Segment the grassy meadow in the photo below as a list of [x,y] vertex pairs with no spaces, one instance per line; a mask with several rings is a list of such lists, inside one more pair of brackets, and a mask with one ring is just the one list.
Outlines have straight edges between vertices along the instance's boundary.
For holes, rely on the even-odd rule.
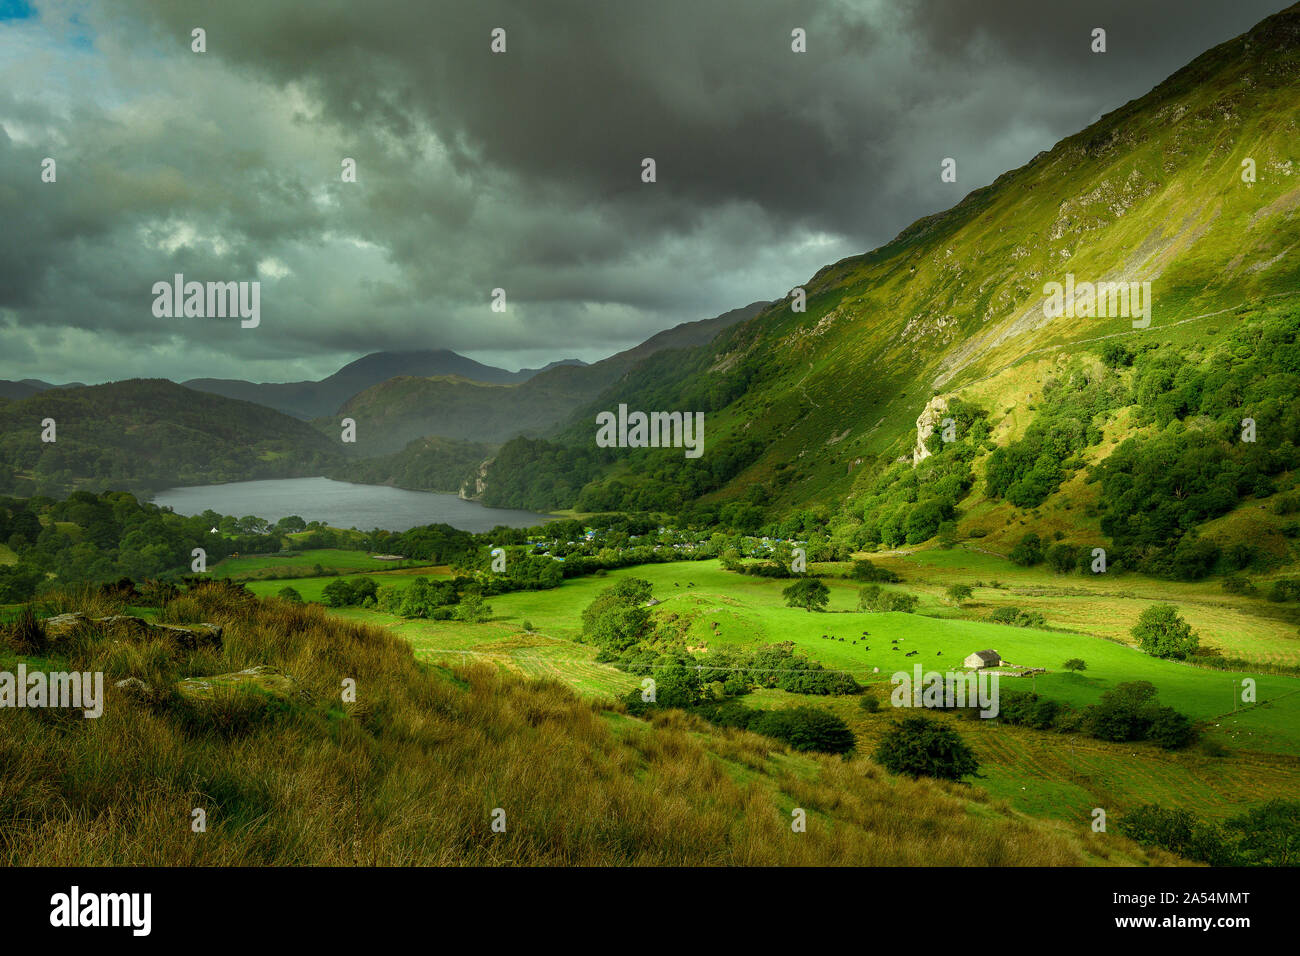
[[242,580],[286,577],[311,573],[316,565],[341,572],[390,570],[411,565],[410,561],[379,560],[363,551],[339,549],[316,549],[283,554],[233,556],[225,558],[210,569],[213,576]]
[[[1024,813],[1084,823],[1093,807],[1121,810],[1152,802],[1185,807],[1205,816],[1230,816],[1244,806],[1300,791],[1300,678],[1267,673],[1217,671],[1152,657],[1123,642],[1143,607],[1173,601],[1206,642],[1233,656],[1270,662],[1292,663],[1300,640],[1265,600],[1226,596],[1213,585],[1173,584],[1130,574],[1107,580],[1020,568],[996,556],[965,549],[872,556],[904,577],[898,588],[921,597],[917,614],[857,612],[857,582],[827,577],[831,601],[825,614],[785,607],[780,592],[787,582],[727,572],[715,561],[647,565],[567,581],[557,589],[492,596],[492,617],[484,623],[414,620],[357,607],[331,611],[338,618],[378,625],[409,643],[418,658],[454,667],[487,662],[521,676],[559,680],[587,698],[609,699],[639,686],[639,678],[595,661],[595,648],[580,642],[580,612],[602,590],[624,576],[652,581],[658,618],[674,615],[688,620],[687,645],[700,648],[788,641],[828,667],[849,672],[878,696],[887,697],[895,670],[958,668],[967,653],[991,646],[1013,665],[1047,669],[1033,678],[1003,677],[1002,689],[1033,690],[1081,708],[1121,682],[1146,679],[1158,688],[1160,700],[1198,721],[1209,744],[1170,753],[1147,743],[1122,744],[948,716],[982,761],[977,786]],[[859,739],[858,753],[869,753],[893,718],[890,707],[869,715],[854,697],[805,697],[764,689],[745,698],[750,707],[813,702],[844,717]],[[1006,604],[1043,613],[1050,630],[1010,627],[980,619]],[[252,583],[251,591],[268,596],[289,583],[308,600],[317,599],[328,577]],[[449,576],[446,567],[371,575],[380,584],[402,586],[417,574]],[[982,584],[960,609],[947,604],[942,592],[952,583]],[[1257,704],[1239,703],[1240,680],[1248,675],[1257,682]],[[1085,673],[1066,673],[1060,664],[1073,656],[1087,661]],[[696,657],[706,663],[709,651],[697,650]],[[840,571],[823,564],[813,570]]]
[[[155,616],[174,625],[207,621],[224,627],[222,647],[187,651],[160,639],[117,640],[86,626],[58,640],[6,630],[7,649],[62,667],[105,671],[108,698],[100,720],[57,710],[18,710],[1,723],[0,859],[11,865],[650,865],[1142,865],[1179,863],[1174,857],[1074,823],[1030,818],[1006,802],[964,785],[891,776],[869,760],[791,753],[768,739],[742,731],[720,730],[674,710],[640,720],[552,679],[525,680],[486,664],[436,666],[420,661],[412,646],[383,627],[347,620],[318,606],[241,600],[221,587],[207,587],[170,600]],[[256,665],[290,676],[291,695],[248,687],[197,700],[177,692],[185,678],[224,676]],[[103,615],[125,609],[102,595],[61,598],[53,610]],[[807,832],[791,831],[793,809],[807,810]],[[348,677],[356,682],[356,700],[346,700],[339,691]],[[205,811],[205,828],[192,827],[196,808]],[[131,678],[146,692],[116,686]]]

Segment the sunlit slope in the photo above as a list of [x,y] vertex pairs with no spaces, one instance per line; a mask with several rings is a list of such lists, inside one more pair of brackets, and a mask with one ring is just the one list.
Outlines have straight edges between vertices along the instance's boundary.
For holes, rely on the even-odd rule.
[[[968,196],[952,209],[919,221],[878,250],[825,267],[806,283],[807,311],[796,313],[789,298],[723,334],[705,349],[655,357],[603,394],[590,411],[624,401],[634,408],[709,411],[710,453],[751,440],[762,444],[762,454],[721,493],[737,497],[750,485],[778,477],[778,503],[795,503],[846,490],[862,462],[910,452],[917,415],[935,392],[951,393],[1040,350],[1076,351],[1078,344],[1114,334],[1155,341],[1204,335],[1203,326],[1186,320],[1249,302],[1270,301],[1300,290],[1295,247],[1300,228],[1300,8],[1293,7],[1203,55],[1150,92]],[[1149,329],[1134,330],[1131,318],[1047,318],[1044,283],[1064,280],[1068,272],[1081,281],[1150,282],[1153,305]],[[591,443],[590,416],[583,414],[565,437]],[[1253,160],[1255,182],[1243,182],[1244,160]]]
[[[7,762],[0,797],[7,828],[0,855],[10,865],[858,865],[1043,866],[1176,863],[1177,859],[1083,825],[1033,819],[962,785],[889,776],[863,755],[853,759],[792,753],[755,734],[716,729],[674,711],[646,721],[580,698],[557,681],[523,681],[488,666],[447,668],[422,665],[403,640],[379,628],[337,620],[318,607],[247,601],[220,587],[193,591],[161,612],[167,619],[203,617],[223,627],[220,647],[196,650],[129,643],[85,625],[78,640],[33,659],[0,641],[0,658],[51,667],[103,668],[107,692],[102,719],[67,721],[25,708],[0,723],[0,752]],[[265,667],[266,684],[237,693],[228,681],[250,666]],[[203,698],[185,678],[202,675],[229,690]],[[205,809],[206,832],[196,840],[187,825],[194,807]],[[339,701],[338,687],[349,677],[360,691],[355,701]],[[96,617],[113,608],[94,598],[77,608]],[[796,807],[808,814],[805,833],[790,827]]]

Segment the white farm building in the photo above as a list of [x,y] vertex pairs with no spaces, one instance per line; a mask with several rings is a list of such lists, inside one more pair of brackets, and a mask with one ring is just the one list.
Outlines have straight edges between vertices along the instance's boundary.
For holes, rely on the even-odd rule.
[[1001,665],[1002,661],[999,654],[995,650],[989,649],[973,652],[964,661],[964,666],[977,669]]

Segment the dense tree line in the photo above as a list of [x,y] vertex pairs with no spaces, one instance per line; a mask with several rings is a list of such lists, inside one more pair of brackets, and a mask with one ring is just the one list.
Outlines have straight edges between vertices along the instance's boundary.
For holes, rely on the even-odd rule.
[[1274,799],[1221,822],[1207,821],[1184,809],[1167,809],[1153,804],[1136,808],[1120,817],[1119,828],[1123,834],[1144,845],[1156,847],[1215,866],[1300,866],[1300,801]]
[[28,499],[0,498],[0,540],[17,556],[17,563],[0,569],[0,604],[28,599],[39,590],[74,583],[98,583],[125,577],[140,580],[167,575],[178,576],[189,571],[194,548],[202,548],[210,565],[233,552],[252,553],[279,550],[278,537],[255,533],[227,535],[210,531],[222,518],[213,511],[189,517],[174,514],[125,492],[92,493],[77,490],[61,501],[42,496]]
[[985,473],[986,490],[990,497],[1002,498],[1021,508],[1035,508],[1059,488],[1061,483],[1083,464],[1078,454],[1101,440],[1102,432],[1098,418],[1126,403],[1126,393],[1120,377],[1112,372],[1090,373],[1080,367],[1052,378],[1045,383],[1041,401],[1035,408],[1036,414],[1022,438],[994,450],[988,460]]
[[1191,719],[1172,708],[1159,703],[1155,686],[1145,681],[1124,682],[1101,694],[1098,703],[1079,710],[1061,701],[1032,693],[1000,689],[999,712],[995,719],[1004,723],[1063,733],[1082,733],[1100,740],[1115,742],[1148,741],[1168,750],[1180,749],[1196,739],[1197,734]]
[[[1100,528],[1114,543],[1108,550],[1108,571],[1135,568],[1157,576],[1196,580],[1214,571],[1237,572],[1260,557],[1250,542],[1236,542],[1226,549],[1199,534],[1199,526],[1234,509],[1244,498],[1273,496],[1280,477],[1300,466],[1300,309],[1237,326],[1216,346],[1147,345],[1135,351],[1114,341],[1103,346],[1101,371],[1079,362],[1048,380],[1026,435],[989,455],[985,476],[987,494],[1027,509],[1038,506],[1083,465],[1081,452],[1101,441],[1101,424],[1121,408],[1130,408],[1140,432],[1127,438],[1088,473],[1088,481],[1100,483]],[[1061,545],[1052,553],[1023,544],[1011,558],[1028,565],[1046,558],[1056,570],[1087,569],[1089,552]],[[1288,505],[1281,498],[1274,511],[1286,514]]]
[[[581,488],[596,476],[604,466],[613,461],[613,450],[597,448],[591,443],[571,446],[541,440],[519,437],[503,445],[487,468],[482,503],[491,507],[544,511],[572,507]],[[601,511],[610,509],[599,506],[587,510]]]

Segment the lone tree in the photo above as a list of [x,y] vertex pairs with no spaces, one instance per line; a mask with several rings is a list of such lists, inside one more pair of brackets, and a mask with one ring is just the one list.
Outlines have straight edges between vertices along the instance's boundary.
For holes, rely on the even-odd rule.
[[947,592],[948,599],[955,605],[960,607],[962,602],[971,598],[973,594],[973,590],[969,585],[961,584],[955,584],[948,587]]
[[1137,639],[1142,650],[1156,657],[1181,660],[1195,653],[1199,647],[1199,638],[1172,605],[1163,604],[1150,606],[1142,612],[1137,623],[1131,630],[1133,637]]
[[1086,670],[1087,666],[1085,661],[1079,658],[1072,658],[1065,661],[1062,666],[1065,669],[1072,672],[1081,672]]
[[652,630],[653,622],[650,612],[645,606],[651,598],[652,584],[647,580],[636,578],[626,578],[616,584],[601,591],[582,613],[583,638],[614,654],[618,654],[638,644]]
[[963,776],[976,773],[979,765],[974,753],[953,728],[946,723],[919,715],[911,715],[904,718],[884,736],[875,753],[875,759],[890,772],[915,777],[923,776],[958,781]]
[[489,620],[492,614],[492,608],[485,602],[481,593],[475,590],[469,590],[464,593],[459,604],[455,609],[455,615],[458,620],[476,623],[480,623]]
[[282,599],[291,603],[300,604],[304,603],[302,596],[296,589],[290,586],[286,586],[279,591],[277,596]]
[[802,607],[811,612],[815,610],[823,610],[829,601],[829,591],[825,584],[816,578],[801,578],[784,589],[782,593],[787,605],[791,607]]

